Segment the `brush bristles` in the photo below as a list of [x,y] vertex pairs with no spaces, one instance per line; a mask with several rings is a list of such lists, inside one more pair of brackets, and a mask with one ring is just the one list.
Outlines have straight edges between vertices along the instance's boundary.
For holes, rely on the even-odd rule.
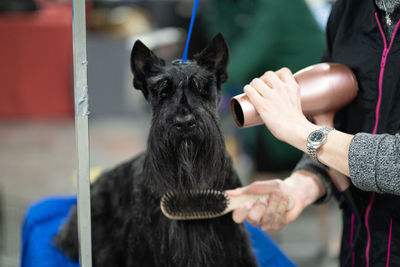
[[172,219],[183,220],[213,218],[223,215],[229,203],[229,201],[224,192],[211,189],[206,189],[202,190],[171,191],[164,194],[161,200],[161,209],[165,216]]

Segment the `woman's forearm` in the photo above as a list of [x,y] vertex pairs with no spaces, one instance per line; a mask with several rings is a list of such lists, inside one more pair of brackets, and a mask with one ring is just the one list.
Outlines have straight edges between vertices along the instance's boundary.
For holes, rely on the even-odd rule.
[[[349,176],[349,162],[348,157],[350,144],[353,138],[353,135],[348,134],[335,130],[328,133],[326,143],[321,146],[317,151],[317,156],[319,161],[327,166],[332,168],[348,176]],[[288,137],[285,141],[297,148],[307,153],[307,148],[306,146],[308,137],[311,132],[322,127],[307,121],[303,121],[295,124],[293,130],[293,134]]]

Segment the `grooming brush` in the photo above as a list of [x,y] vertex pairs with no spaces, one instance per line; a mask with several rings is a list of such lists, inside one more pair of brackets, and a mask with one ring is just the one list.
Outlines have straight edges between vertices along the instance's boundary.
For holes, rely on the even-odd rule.
[[[269,195],[250,195],[228,196],[225,192],[211,189],[206,189],[204,190],[170,191],[164,194],[160,203],[161,209],[164,215],[170,219],[177,220],[184,220],[207,219],[214,218],[222,216],[243,205],[247,201],[252,199],[257,200],[264,198],[268,201]],[[294,205],[293,199],[290,196],[287,211],[292,209]]]

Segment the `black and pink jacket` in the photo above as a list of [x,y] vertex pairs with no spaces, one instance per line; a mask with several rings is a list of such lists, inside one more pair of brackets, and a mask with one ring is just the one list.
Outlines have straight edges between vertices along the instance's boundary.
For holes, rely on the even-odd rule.
[[[327,28],[327,48],[323,56],[322,62],[337,62],[342,63],[350,67],[356,75],[359,85],[359,92],[356,98],[349,106],[338,112],[335,118],[335,129],[355,135],[350,147],[349,156],[350,177],[353,184],[350,189],[357,206],[359,220],[354,212],[340,196],[339,198],[343,212],[343,231],[341,253],[341,266],[385,267],[392,266],[400,266],[400,28],[400,20],[397,24],[393,35],[388,42],[378,18],[378,14],[373,0],[337,0],[333,7]],[[322,180],[327,190],[326,200],[335,191],[323,167],[313,162],[305,155],[294,170],[303,169],[316,173]]]

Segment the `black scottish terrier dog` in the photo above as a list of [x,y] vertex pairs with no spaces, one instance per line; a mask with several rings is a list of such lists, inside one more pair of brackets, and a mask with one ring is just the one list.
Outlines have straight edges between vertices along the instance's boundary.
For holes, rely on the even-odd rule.
[[[221,84],[227,80],[228,48],[222,35],[218,34],[204,50],[191,61],[168,66],[142,43],[138,40],[134,45],[131,56],[131,65],[134,76],[134,87],[142,91],[144,96],[151,106],[153,115],[147,149],[144,153],[104,174],[92,185],[91,192],[93,266],[118,267],[130,266],[143,267],[250,267],[257,266],[244,227],[233,222],[229,214],[216,219],[184,221],[176,221],[168,219],[160,212],[160,200],[163,194],[170,190],[191,189],[209,189],[225,190],[240,186],[240,182],[233,168],[231,159],[225,148],[223,136],[218,124],[217,109],[221,92]],[[54,242],[63,253],[73,259],[78,260],[78,243],[76,210],[73,210],[69,220],[55,237]]]

